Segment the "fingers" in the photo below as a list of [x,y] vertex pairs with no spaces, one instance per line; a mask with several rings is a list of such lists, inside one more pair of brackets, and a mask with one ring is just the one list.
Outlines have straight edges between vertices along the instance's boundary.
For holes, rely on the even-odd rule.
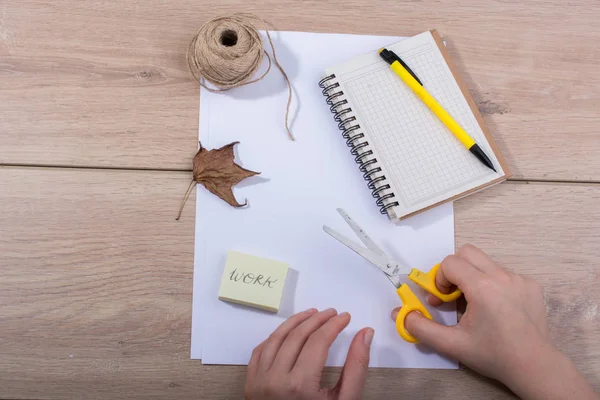
[[[450,327],[442,325],[423,316],[417,312],[411,312],[406,316],[405,325],[407,331],[422,343],[435,350],[452,358],[457,358],[464,348],[465,342],[458,327]],[[392,317],[395,321],[399,309],[399,307],[392,312]]]
[[[428,301],[431,306],[437,307],[444,303],[443,302],[443,301],[438,298],[434,295],[433,294],[429,294],[428,297]],[[449,291],[447,292],[443,291],[438,285],[438,289],[443,293],[449,293]]]
[[328,354],[329,349],[332,344],[339,334],[350,322],[350,315],[347,313],[341,313],[328,321],[322,326],[311,334],[301,351],[295,364],[292,371],[300,373],[303,371],[316,371],[320,374],[325,364]]
[[256,375],[258,371],[258,367],[261,356],[262,350],[264,347],[265,342],[264,341],[256,347],[253,351],[248,365],[245,391],[247,392],[251,389],[250,386],[255,381]]
[[280,347],[273,363],[273,367],[279,370],[290,371],[293,367],[297,359],[300,352],[310,336],[337,314],[336,309],[328,309],[315,314],[301,323],[290,333],[289,333]]
[[462,258],[466,260],[477,269],[487,274],[492,275],[503,271],[488,255],[478,248],[470,244],[466,244],[459,249],[457,254]]
[[[470,289],[477,280],[485,275],[495,276],[506,273],[481,250],[473,245],[468,244],[461,247],[458,251],[456,255],[450,255],[443,260],[436,276],[436,287],[443,293],[451,293],[457,286],[468,297]],[[431,305],[436,307],[442,304],[442,301],[430,294],[427,299]]]
[[362,392],[365,384],[370,357],[370,347],[375,331],[371,328],[364,328],[356,334],[350,346],[340,378],[336,386],[332,391],[338,396],[333,396],[336,398],[352,400],[357,400],[362,398]]
[[260,359],[258,363],[258,370],[265,373],[271,366],[283,342],[289,333],[290,332],[303,322],[308,319],[318,311],[315,309],[310,309],[294,315],[280,325],[269,337],[263,344],[263,348],[261,350]]
[[450,255],[443,260],[439,269],[436,275],[436,285],[441,292],[445,293],[449,293],[455,284],[464,294],[468,301],[469,293],[475,282],[484,277],[484,274],[465,259],[457,255]]

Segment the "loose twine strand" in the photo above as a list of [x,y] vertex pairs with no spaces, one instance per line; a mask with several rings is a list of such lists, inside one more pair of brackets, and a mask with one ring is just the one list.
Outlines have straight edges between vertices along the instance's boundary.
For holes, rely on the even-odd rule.
[[[289,78],[277,59],[273,43],[268,29],[266,33],[272,52],[272,59],[263,46],[260,34],[252,21],[258,21],[266,28],[266,21],[250,13],[236,13],[229,15],[218,17],[204,24],[198,31],[190,43],[186,56],[189,68],[192,74],[202,87],[212,92],[223,92],[262,80],[270,70],[273,61],[281,72],[288,86],[288,98],[285,115],[285,125],[287,133],[290,139],[295,140],[289,128],[289,114],[292,97],[292,88]],[[259,78],[252,79],[262,62],[263,54],[268,58],[268,68]],[[207,82],[215,87],[208,87],[202,80]]]
[[181,216],[184,207],[188,199],[191,194],[196,182],[194,179],[192,179],[185,193],[180,206],[176,220],[179,220]]

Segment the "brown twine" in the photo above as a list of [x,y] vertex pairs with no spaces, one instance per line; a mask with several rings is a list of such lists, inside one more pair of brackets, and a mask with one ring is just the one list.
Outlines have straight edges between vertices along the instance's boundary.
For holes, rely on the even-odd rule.
[[[218,17],[204,24],[198,31],[189,45],[186,57],[191,73],[201,86],[212,92],[223,92],[262,80],[270,70],[272,61],[270,56],[264,47],[259,33],[251,21],[258,21],[266,27],[266,21],[252,14],[244,13],[237,13],[229,15]],[[285,116],[285,125],[288,136],[294,141],[294,138],[289,128],[289,114],[292,97],[292,89],[290,81],[282,66],[278,62],[272,40],[268,30],[265,31],[272,51],[272,60],[281,72],[287,84],[289,93]],[[263,53],[268,59],[268,68],[261,76],[255,79],[251,79],[259,67],[262,61]],[[202,79],[216,87],[216,89],[203,84]]]
[[192,192],[192,190],[195,186],[196,182],[194,179],[192,179],[186,191],[182,200],[178,214],[175,220],[179,220],[181,216],[184,207],[188,199]]

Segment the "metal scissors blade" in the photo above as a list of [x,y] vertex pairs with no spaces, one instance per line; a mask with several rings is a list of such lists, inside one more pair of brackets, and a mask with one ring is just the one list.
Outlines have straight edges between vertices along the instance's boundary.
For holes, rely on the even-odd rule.
[[385,253],[383,255],[375,253],[375,252],[364,247],[358,243],[346,237],[329,227],[325,225],[323,227],[324,231],[359,255],[361,256],[374,265],[384,273],[395,287],[398,288],[402,283],[398,274],[399,272],[399,265],[390,262]]
[[325,225],[322,227],[326,232],[340,242],[377,267],[389,277],[396,286],[397,280],[396,278],[400,270],[400,265],[393,260],[380,248],[373,241],[359,225],[342,209],[338,209],[338,211],[354,231],[361,240],[367,247],[365,247]]
[[376,253],[383,256],[386,256],[385,252],[377,245],[359,225],[341,208],[338,208],[337,211],[344,219],[348,224],[363,243],[365,244],[367,248]]
[[326,232],[341,243],[355,252],[359,255],[366,259],[376,265],[381,257],[365,247],[358,243],[346,237],[328,226],[324,225],[323,228],[325,232]]

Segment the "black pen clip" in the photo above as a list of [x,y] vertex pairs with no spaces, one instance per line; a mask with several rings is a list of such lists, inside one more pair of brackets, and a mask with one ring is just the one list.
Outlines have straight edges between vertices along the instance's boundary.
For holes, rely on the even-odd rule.
[[394,61],[398,61],[411,75],[422,87],[424,85],[408,65],[398,56],[392,51],[391,51],[384,48],[380,50],[379,55],[387,62],[391,65]]

